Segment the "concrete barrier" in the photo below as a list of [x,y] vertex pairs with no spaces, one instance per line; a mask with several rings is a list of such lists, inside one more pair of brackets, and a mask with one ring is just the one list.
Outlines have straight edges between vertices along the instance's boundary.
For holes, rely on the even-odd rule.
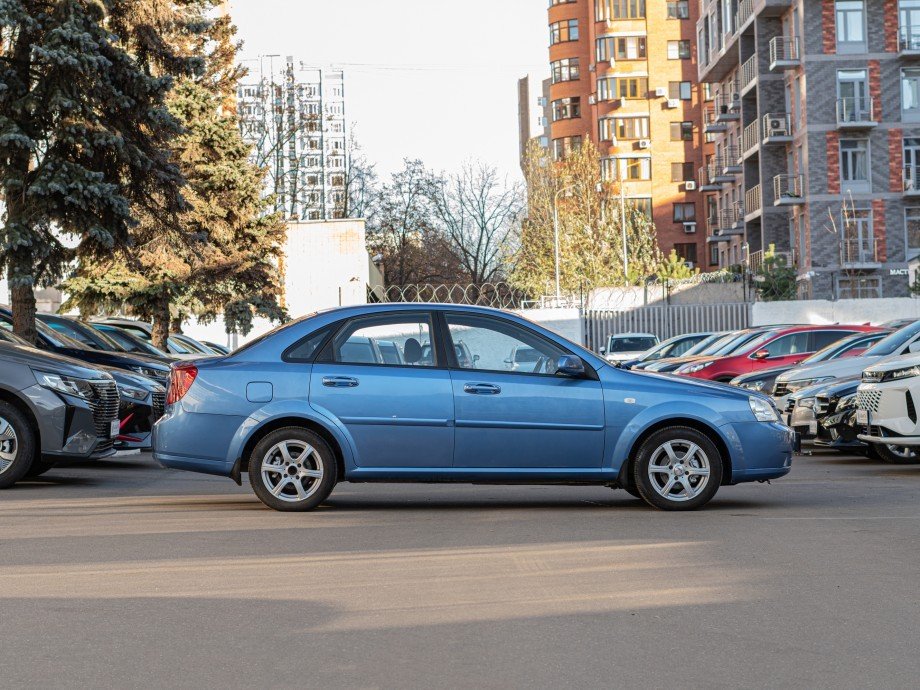
[[583,345],[585,341],[584,336],[584,322],[581,311],[577,308],[546,308],[542,309],[534,309],[518,310],[516,313],[537,323],[546,328],[551,330],[576,343]]
[[854,324],[870,323],[877,325],[896,319],[911,318],[920,320],[920,300],[911,298],[882,298],[880,299],[847,299],[834,301],[822,300],[813,300],[770,302],[759,302],[752,305],[752,325],[795,324],[809,324],[818,325],[839,323]]

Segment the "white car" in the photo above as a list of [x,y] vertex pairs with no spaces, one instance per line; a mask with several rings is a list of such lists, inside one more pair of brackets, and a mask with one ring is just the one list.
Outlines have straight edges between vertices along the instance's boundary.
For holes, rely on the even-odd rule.
[[606,346],[600,349],[600,353],[610,362],[622,362],[638,358],[659,344],[659,337],[649,333],[623,333],[609,336]]
[[920,355],[913,354],[887,360],[871,366],[864,371],[857,395],[856,424],[863,428],[858,438],[871,446],[883,460],[902,464],[920,462],[920,421],[917,410],[920,403]]

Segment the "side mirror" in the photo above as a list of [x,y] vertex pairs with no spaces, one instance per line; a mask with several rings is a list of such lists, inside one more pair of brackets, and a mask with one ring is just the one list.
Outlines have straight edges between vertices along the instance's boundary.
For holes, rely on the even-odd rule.
[[770,354],[768,350],[760,350],[755,352],[752,359],[758,360],[762,360],[768,358]]
[[908,348],[910,353],[915,353],[920,352],[920,340],[917,340],[910,344]]
[[570,377],[577,378],[584,377],[586,372],[584,362],[580,357],[572,355],[561,355],[557,361],[555,374]]
[[599,354],[604,355],[605,355],[607,351],[606,347],[602,347],[600,348],[599,349]]

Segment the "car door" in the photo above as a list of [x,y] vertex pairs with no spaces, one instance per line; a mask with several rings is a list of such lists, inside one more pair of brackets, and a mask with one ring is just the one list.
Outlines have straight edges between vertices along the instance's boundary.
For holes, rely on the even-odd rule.
[[[357,452],[357,466],[370,468],[445,468],[451,466],[453,455],[453,404],[450,376],[438,348],[427,358],[423,356],[423,343],[434,343],[432,318],[429,312],[395,313],[354,318],[344,323],[326,344],[314,363],[310,381],[310,403],[313,408],[343,424],[353,439]],[[400,351],[398,357],[384,356],[377,342],[385,342],[384,349],[394,346]]]
[[806,331],[801,331],[780,336],[760,347],[751,355],[754,370],[764,368],[783,366],[793,366],[812,354],[810,333]]
[[[454,468],[578,469],[599,468],[602,463],[604,447],[604,409],[602,388],[593,371],[584,378],[569,378],[553,374],[558,356],[570,353],[533,330],[497,316],[448,311],[443,314],[446,336],[452,345],[448,350],[454,352],[458,347],[470,353],[462,366],[455,358],[450,364],[455,412]],[[508,363],[508,352],[535,349],[540,355],[535,361]]]

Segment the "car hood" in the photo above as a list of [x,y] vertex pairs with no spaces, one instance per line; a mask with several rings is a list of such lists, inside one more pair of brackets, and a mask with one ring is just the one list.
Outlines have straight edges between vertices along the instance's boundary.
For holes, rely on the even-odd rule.
[[72,350],[63,348],[58,351],[79,359],[83,359],[107,366],[122,369],[134,366],[144,366],[163,371],[167,376],[170,366],[159,358],[144,355],[129,353],[120,353],[97,350]]
[[688,391],[692,389],[720,394],[721,396],[741,400],[746,400],[752,396],[757,396],[770,400],[768,396],[745,389],[739,388],[723,383],[688,377],[683,377],[666,374],[661,374],[647,370],[621,370],[630,375],[643,377],[643,379],[654,378],[666,383],[670,386],[679,386]]
[[920,354],[907,354],[909,355],[898,356],[886,358],[865,368],[874,372],[883,372],[916,366],[920,366]]
[[742,383],[751,380],[758,380],[762,378],[767,378],[773,376],[777,376],[789,370],[790,366],[778,366],[759,370],[736,377],[733,381],[734,384]]
[[102,366],[101,368],[110,374],[119,385],[127,385],[149,391],[165,391],[165,387],[161,384],[150,378],[134,372],[112,367],[108,367]]
[[874,363],[879,361],[880,357],[876,356],[864,357],[852,357],[821,363],[796,367],[777,377],[777,384],[804,379],[821,378],[827,377],[838,378],[857,376],[866,368]]
[[644,351],[624,351],[626,352],[611,353],[603,356],[609,361],[616,362],[621,362],[636,359],[644,353]]
[[52,373],[69,376],[77,378],[94,380],[110,378],[109,374],[101,368],[89,367],[84,362],[65,356],[11,343],[0,343],[0,360],[20,364]]

